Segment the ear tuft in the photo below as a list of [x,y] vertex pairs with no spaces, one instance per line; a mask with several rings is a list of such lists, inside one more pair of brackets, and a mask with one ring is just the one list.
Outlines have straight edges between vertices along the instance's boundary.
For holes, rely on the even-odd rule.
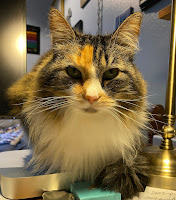
[[114,39],[116,43],[122,46],[126,46],[130,47],[135,50],[137,47],[138,42],[138,38],[140,31],[140,29],[142,21],[142,14],[138,12],[129,16],[120,26],[115,32],[110,39],[114,41]]
[[50,30],[53,42],[53,44],[57,44],[56,43],[60,44],[64,44],[69,42],[75,39],[75,34],[73,30],[70,25],[61,13],[56,9],[52,8],[50,11],[49,16],[50,26]]

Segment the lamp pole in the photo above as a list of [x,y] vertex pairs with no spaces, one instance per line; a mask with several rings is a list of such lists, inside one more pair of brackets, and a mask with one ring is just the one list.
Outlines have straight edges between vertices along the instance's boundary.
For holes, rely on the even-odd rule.
[[169,69],[167,87],[166,97],[165,108],[165,113],[164,118],[167,125],[164,125],[162,128],[162,134],[163,138],[162,142],[160,146],[161,149],[170,150],[174,149],[173,147],[172,140],[171,140],[175,135],[175,130],[173,126],[174,126],[175,120],[175,89],[176,91],[175,84],[175,80],[176,68],[175,64],[176,58],[176,0],[172,0],[171,19],[171,28],[170,47],[170,52]]

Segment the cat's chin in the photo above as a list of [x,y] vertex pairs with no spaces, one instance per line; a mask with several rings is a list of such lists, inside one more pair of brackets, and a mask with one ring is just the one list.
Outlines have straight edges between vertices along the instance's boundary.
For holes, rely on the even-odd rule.
[[90,107],[86,108],[83,109],[83,110],[88,113],[97,113],[99,111],[97,109]]

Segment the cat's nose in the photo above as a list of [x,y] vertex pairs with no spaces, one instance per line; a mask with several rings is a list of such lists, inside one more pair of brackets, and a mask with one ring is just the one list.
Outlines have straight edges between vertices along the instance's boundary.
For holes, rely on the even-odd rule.
[[85,95],[85,100],[86,98],[89,102],[89,103],[93,104],[92,103],[100,98],[99,96],[93,96]]

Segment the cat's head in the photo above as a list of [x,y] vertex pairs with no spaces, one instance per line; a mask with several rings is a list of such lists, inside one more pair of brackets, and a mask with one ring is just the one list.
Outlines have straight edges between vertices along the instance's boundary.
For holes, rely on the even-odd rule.
[[[140,73],[133,63],[133,58],[138,48],[138,39],[142,17],[142,13],[136,13],[132,15],[122,23],[118,29],[112,34],[103,36],[99,35],[92,36],[92,35],[75,32],[59,11],[55,9],[51,9],[49,17],[50,23],[50,29],[53,47],[53,60],[40,70],[38,76],[38,90],[42,89],[40,93],[40,97],[45,98],[50,97],[50,103],[52,98],[55,99],[58,104],[58,108],[61,107],[71,106],[81,110],[86,113],[96,113],[103,110],[110,109],[116,109],[122,112],[128,112],[128,109],[133,110],[140,110],[145,101],[146,91],[146,85]],[[57,105],[52,106],[57,110]]]

